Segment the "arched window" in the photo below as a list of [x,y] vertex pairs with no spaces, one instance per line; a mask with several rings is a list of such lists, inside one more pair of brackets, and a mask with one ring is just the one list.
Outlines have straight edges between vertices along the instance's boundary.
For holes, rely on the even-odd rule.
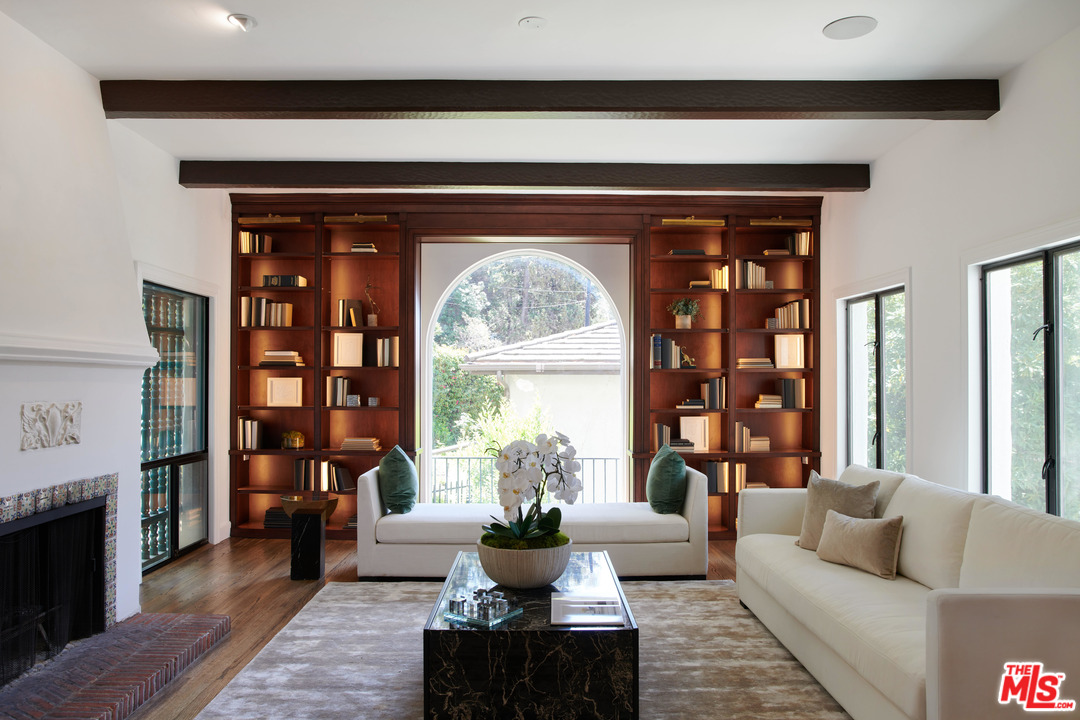
[[[496,485],[494,458],[487,450],[521,438],[531,440],[540,432],[569,435],[582,464],[583,502],[628,500],[626,461],[628,442],[626,332],[621,318],[628,312],[628,289],[623,279],[614,298],[605,285],[613,271],[628,277],[628,254],[624,246],[594,246],[584,254],[580,245],[559,246],[558,251],[532,246],[454,245],[442,243],[425,246],[422,261],[423,403],[420,418],[424,450],[420,463],[423,497],[432,502],[494,502]],[[610,255],[604,263],[595,255]],[[601,269],[603,281],[591,268]]]

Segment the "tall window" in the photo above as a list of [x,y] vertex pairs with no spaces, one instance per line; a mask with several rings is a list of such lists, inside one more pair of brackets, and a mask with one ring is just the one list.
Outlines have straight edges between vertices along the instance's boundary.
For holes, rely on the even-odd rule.
[[205,541],[208,536],[207,509],[207,323],[208,303],[207,298],[144,282],[143,311],[148,334],[160,357],[158,363],[144,373],[142,395],[142,558],[144,571],[168,561],[180,553]]
[[986,490],[1028,507],[1080,520],[1080,245],[1074,245],[984,267],[982,284],[985,327],[985,373]]
[[848,434],[849,462],[899,472],[906,472],[907,401],[906,382],[906,301],[904,288],[897,288],[853,299],[847,302],[848,394]]
[[622,391],[625,350],[615,312],[603,288],[588,274],[554,254],[523,251],[497,254],[471,267],[453,282],[437,308],[430,349],[432,379],[431,448],[427,461],[432,502],[495,502],[494,459],[486,450],[519,439],[533,440],[537,434],[559,431],[569,436],[577,450],[585,491],[582,501],[595,502],[624,499],[628,492],[621,470],[626,449]]

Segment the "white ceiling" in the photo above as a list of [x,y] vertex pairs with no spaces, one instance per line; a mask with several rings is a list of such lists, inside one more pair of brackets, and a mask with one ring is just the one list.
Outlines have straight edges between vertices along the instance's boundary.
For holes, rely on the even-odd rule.
[[[506,80],[739,79],[885,79],[998,78],[1080,24],[1080,1],[1071,0],[667,0],[358,0],[0,0],[0,10],[99,79],[502,79]],[[871,162],[930,121],[524,120],[117,120],[179,159],[250,159],[625,162]],[[855,14],[873,15],[880,23],[870,36],[845,42],[826,39],[820,29],[831,20]],[[246,35],[224,21],[231,11],[255,16],[259,25]],[[539,15],[548,21],[542,30],[522,29],[518,20]]]

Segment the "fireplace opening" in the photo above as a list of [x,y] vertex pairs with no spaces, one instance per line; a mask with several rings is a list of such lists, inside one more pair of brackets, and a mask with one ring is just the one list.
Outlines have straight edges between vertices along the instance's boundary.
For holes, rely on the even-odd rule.
[[54,657],[70,642],[104,631],[106,624],[105,601],[105,532],[106,498],[102,496],[0,524],[0,686],[5,685],[30,669],[34,664]]

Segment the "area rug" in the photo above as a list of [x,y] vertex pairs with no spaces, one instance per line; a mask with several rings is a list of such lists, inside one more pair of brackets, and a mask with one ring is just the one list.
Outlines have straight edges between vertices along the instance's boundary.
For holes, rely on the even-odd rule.
[[[437,583],[329,583],[263,649],[197,717],[201,720],[234,720],[273,717],[314,718],[423,718],[422,631],[440,587]],[[640,685],[639,708],[640,718],[741,718],[757,720],[844,720],[849,716],[738,600],[731,581],[643,581],[622,583],[639,628]]]

